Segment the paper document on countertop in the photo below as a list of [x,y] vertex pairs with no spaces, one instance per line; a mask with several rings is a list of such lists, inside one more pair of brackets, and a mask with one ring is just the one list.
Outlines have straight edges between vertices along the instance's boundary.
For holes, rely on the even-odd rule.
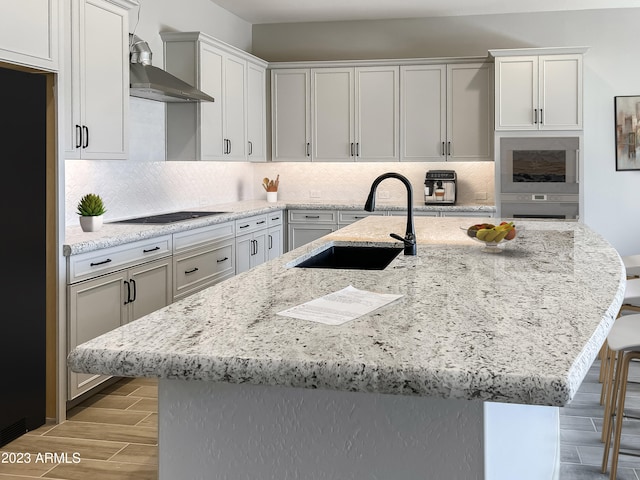
[[371,312],[404,296],[400,294],[383,294],[356,289],[351,285],[341,290],[277,313],[278,315],[318,322],[330,325],[339,325]]

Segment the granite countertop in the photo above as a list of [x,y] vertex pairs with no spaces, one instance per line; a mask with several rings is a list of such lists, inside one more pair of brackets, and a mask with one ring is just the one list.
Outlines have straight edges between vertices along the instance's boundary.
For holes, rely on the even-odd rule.
[[[294,209],[362,210],[364,203],[352,201],[328,203],[316,202],[303,203],[287,202],[280,202],[270,203],[260,200],[248,200],[207,206],[203,207],[181,209],[192,211],[222,211],[222,214],[168,224],[126,224],[110,223],[109,218],[98,232],[83,232],[79,226],[67,227],[65,234],[65,241],[63,245],[63,255],[69,256],[146,239],[226,222],[249,216],[262,214],[277,210]],[[491,213],[495,212],[495,206],[483,205],[414,205],[414,212],[447,210],[452,211],[484,212]],[[376,208],[380,211],[406,211],[406,206],[381,203]]]
[[[326,247],[327,243],[361,242],[376,244],[393,242],[388,232],[404,233],[404,217],[378,216],[367,218],[126,325],[77,347],[67,358],[73,371],[134,377],[154,377],[287,386],[560,406],[570,402],[603,343],[622,302],[626,280],[620,256],[603,238],[579,222],[519,222],[520,234],[497,254],[487,253],[460,228],[478,222],[479,218],[417,217],[418,256],[399,256],[383,271],[339,270],[292,268],[292,264]],[[275,315],[280,311],[350,286],[375,292],[404,294],[403,298],[374,312],[339,326],[332,326]]]

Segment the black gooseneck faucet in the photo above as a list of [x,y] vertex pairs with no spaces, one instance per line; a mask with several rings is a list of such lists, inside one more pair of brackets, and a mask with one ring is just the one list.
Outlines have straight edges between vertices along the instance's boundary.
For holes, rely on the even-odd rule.
[[375,196],[378,185],[384,180],[388,178],[395,178],[403,182],[407,190],[407,224],[405,236],[404,238],[394,233],[389,234],[393,238],[404,242],[404,255],[417,255],[417,249],[412,209],[413,201],[413,192],[412,185],[406,177],[398,173],[390,172],[381,175],[375,179],[372,184],[371,189],[364,208],[366,211],[373,212],[375,208]]

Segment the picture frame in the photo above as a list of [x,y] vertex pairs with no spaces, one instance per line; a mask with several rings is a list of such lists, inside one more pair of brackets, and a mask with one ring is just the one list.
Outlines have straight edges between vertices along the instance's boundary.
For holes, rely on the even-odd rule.
[[625,171],[640,170],[640,95],[631,95],[627,96],[614,96],[615,124],[616,171]]

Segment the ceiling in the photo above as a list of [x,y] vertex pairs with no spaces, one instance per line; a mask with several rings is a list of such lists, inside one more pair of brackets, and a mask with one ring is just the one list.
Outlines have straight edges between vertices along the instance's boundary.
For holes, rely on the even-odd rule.
[[220,6],[252,24],[354,20],[471,15],[575,10],[622,8],[640,8],[640,0],[211,0]]

